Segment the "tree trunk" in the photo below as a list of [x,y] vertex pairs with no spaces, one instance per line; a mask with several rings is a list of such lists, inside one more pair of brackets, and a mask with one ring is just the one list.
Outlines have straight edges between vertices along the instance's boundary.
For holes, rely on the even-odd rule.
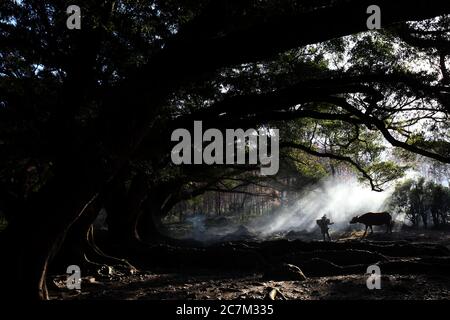
[[142,208],[142,203],[147,196],[147,186],[145,174],[138,173],[133,178],[130,186],[128,190],[126,189],[124,180],[118,181],[115,182],[109,194],[106,198],[105,205],[108,215],[107,220],[109,237],[111,242],[121,244],[132,245],[141,241],[137,229],[137,224]]
[[[43,203],[35,207],[35,211],[30,209],[20,217],[14,217],[4,232],[3,239],[3,245],[6,249],[1,260],[8,262],[0,266],[1,274],[5,276],[2,284],[3,292],[15,297],[34,299],[48,299],[48,295],[46,283],[46,277],[49,263],[56,254],[64,239],[69,228],[79,215],[83,213],[84,209],[80,202],[79,207],[72,203],[65,206],[61,197],[60,199],[48,200],[48,208]],[[44,215],[40,214],[44,210],[48,210],[50,214]],[[89,198],[84,202],[89,204]]]
[[51,270],[58,274],[65,273],[68,265],[79,265],[83,274],[96,274],[101,266],[105,265],[127,270],[133,272],[135,269],[128,261],[105,254],[97,245],[94,238],[94,229],[93,224],[101,209],[101,201],[98,199],[87,208],[85,213],[72,225],[68,232],[62,247],[51,267]]
[[178,186],[176,182],[160,185],[155,185],[148,190],[148,196],[143,204],[141,214],[138,218],[137,223],[139,236],[144,242],[149,243],[157,242],[163,240],[168,240],[168,237],[163,234],[163,229],[162,218],[168,214],[171,209],[178,201],[177,197],[175,195]]
[[104,162],[93,153],[89,153],[92,157],[82,157],[86,154],[72,152],[56,163],[54,178],[36,193],[32,194],[21,210],[12,217],[2,237],[3,247],[2,260],[8,262],[0,265],[0,270],[5,280],[2,284],[3,292],[13,296],[26,297],[32,299],[48,299],[48,295],[45,281],[49,263],[56,254],[72,224],[82,215],[91,202],[96,199],[98,190],[102,189],[105,179],[105,171]]

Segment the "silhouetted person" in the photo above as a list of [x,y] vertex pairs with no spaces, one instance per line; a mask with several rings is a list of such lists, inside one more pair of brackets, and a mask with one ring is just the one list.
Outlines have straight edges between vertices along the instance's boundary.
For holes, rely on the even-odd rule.
[[329,234],[329,228],[328,226],[333,224],[335,223],[330,222],[330,218],[329,220],[326,215],[322,215],[324,216],[320,219],[316,220],[318,226],[320,227],[323,238],[323,241],[326,241],[326,236],[328,239],[328,241],[331,241],[331,238]]

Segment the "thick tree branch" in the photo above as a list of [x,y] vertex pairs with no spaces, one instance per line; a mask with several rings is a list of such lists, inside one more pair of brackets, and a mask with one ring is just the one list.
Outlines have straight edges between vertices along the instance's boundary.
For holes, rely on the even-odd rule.
[[[210,34],[210,29],[217,30],[217,21],[224,21],[220,11],[210,9],[216,14],[201,22],[193,21],[195,32],[191,32],[190,24],[185,32],[182,28],[177,36],[168,44],[163,52],[164,63],[155,59],[164,69],[167,75],[172,76],[176,74],[193,75],[214,70],[220,67],[269,58],[278,52],[367,30],[366,21],[368,17],[366,13],[367,7],[374,3],[370,0],[349,0],[347,1],[330,1],[329,5],[307,10],[298,9],[282,15],[274,13],[270,16],[255,17],[253,24],[241,29],[235,29],[222,35]],[[390,1],[386,0],[376,1],[383,13],[383,25],[386,26],[396,22],[410,20],[421,20],[450,12],[449,6],[441,3],[436,3],[431,6],[423,0],[413,5],[407,0]],[[215,6],[239,6],[233,1],[219,1],[213,2]],[[142,71],[147,74],[157,65],[151,63]],[[298,1],[298,7],[302,8],[302,2]],[[250,18],[252,13],[249,8]]]

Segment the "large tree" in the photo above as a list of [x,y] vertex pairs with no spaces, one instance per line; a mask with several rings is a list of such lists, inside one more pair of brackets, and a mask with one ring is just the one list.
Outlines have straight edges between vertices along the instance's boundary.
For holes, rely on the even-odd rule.
[[[360,0],[286,1],[111,1],[79,1],[82,17],[82,30],[66,29],[66,1],[4,1],[0,5],[0,89],[2,176],[1,203],[8,220],[8,227],[1,235],[3,254],[2,274],[8,274],[4,291],[44,299],[48,297],[45,283],[48,265],[57,252],[71,226],[100,202],[105,203],[117,186],[142,173],[147,177],[147,211],[159,210],[170,199],[182,199],[202,192],[229,170],[219,169],[186,192],[201,170],[189,168],[174,168],[170,161],[170,133],[173,128],[191,126],[193,120],[203,120],[206,127],[283,127],[282,146],[298,157],[298,153],[348,163],[377,190],[399,173],[398,168],[379,157],[385,145],[378,143],[382,137],[392,146],[445,163],[450,163],[448,136],[449,89],[447,59],[449,52],[448,17],[450,6],[443,2],[435,3],[379,0],[383,30],[367,32],[367,8],[373,1]],[[435,61],[426,71],[416,67],[425,61]],[[420,131],[431,127],[440,134],[431,135]],[[245,172],[254,168],[236,169]]]

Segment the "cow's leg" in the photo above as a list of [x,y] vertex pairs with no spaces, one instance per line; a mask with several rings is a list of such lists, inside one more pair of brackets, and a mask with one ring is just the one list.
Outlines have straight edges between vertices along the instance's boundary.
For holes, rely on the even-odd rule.
[[365,237],[367,233],[368,227],[368,225],[366,225],[365,231],[363,235],[363,237]]
[[371,234],[373,234],[373,226],[371,225],[370,224]]

